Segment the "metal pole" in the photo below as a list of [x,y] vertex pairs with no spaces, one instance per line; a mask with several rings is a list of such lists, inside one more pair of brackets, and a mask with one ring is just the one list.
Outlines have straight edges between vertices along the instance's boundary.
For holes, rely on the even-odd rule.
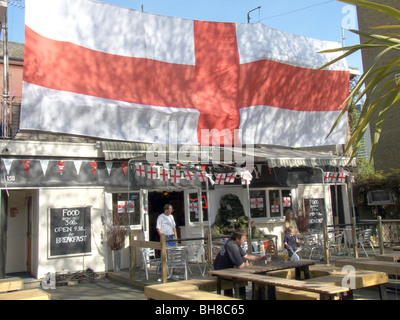
[[261,6],[258,6],[258,7],[251,10],[247,13],[247,18],[249,24],[250,22],[250,12],[254,11],[261,8]]
[[3,96],[2,129],[2,138],[9,137],[9,126],[8,122],[9,114],[9,65],[8,42],[8,28],[7,9],[4,16],[3,32],[4,30],[3,39],[3,65],[4,69],[3,86]]

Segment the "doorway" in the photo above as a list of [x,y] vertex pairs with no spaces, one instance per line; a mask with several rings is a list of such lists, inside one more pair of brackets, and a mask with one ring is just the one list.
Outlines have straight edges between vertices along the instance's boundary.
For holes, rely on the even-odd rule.
[[150,241],[159,241],[160,238],[156,230],[156,225],[158,216],[163,213],[163,209],[165,204],[170,204],[173,206],[174,210],[173,214],[177,228],[178,238],[180,238],[180,226],[185,226],[184,198],[182,191],[164,192],[152,191],[154,192],[149,192],[148,197],[149,219],[149,235]]
[[338,223],[341,224],[345,224],[345,219],[344,208],[342,192],[342,185],[331,185],[330,188],[331,197],[332,209],[333,217],[338,217]]

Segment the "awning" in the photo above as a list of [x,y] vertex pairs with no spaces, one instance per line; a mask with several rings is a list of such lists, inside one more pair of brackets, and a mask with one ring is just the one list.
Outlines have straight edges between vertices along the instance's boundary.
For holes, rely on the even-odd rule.
[[[355,166],[355,161],[354,159],[349,163],[350,158],[342,156],[319,152],[274,146],[250,147],[243,146],[236,148],[228,148],[197,146],[171,146],[165,145],[157,149],[157,152],[164,152],[168,153],[173,152],[180,151],[185,148],[197,156],[198,164],[209,155],[209,160],[218,161],[222,163],[233,162],[237,162],[235,159],[246,159],[246,161],[254,161],[254,163],[261,163],[266,162],[269,167],[312,167],[335,166],[333,167]],[[155,147],[153,144],[129,142],[103,141],[102,144],[105,160],[124,159],[135,159],[138,161],[146,161],[148,155],[154,153]],[[224,153],[227,149],[230,154],[229,159],[224,159]],[[219,160],[215,155],[220,154]],[[236,158],[234,154],[241,155]],[[203,159],[199,156],[203,154]]]

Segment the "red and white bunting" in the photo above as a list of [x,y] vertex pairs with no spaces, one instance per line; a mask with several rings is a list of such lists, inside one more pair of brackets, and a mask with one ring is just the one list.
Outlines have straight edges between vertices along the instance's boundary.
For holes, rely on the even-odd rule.
[[126,173],[128,162],[124,161],[123,161],[121,163],[120,161],[121,168],[123,171],[124,175],[126,175]]
[[45,175],[47,170],[48,165],[50,161],[51,160],[40,160],[40,164],[43,172],[43,175]]
[[167,170],[164,168],[162,168],[160,174],[160,180],[164,182],[165,182],[169,179],[169,175],[168,170]]
[[227,174],[221,173],[219,175],[218,173],[215,180],[215,184],[219,185],[223,185],[225,181],[226,175]]
[[180,181],[180,171],[178,170],[171,170],[170,178],[173,183],[179,183]]
[[28,173],[29,168],[31,161],[32,160],[22,160],[23,167],[25,171],[26,176]]
[[58,169],[59,167],[60,175],[64,174],[63,173],[64,168],[65,164],[65,161],[61,160],[59,161],[57,161]]
[[347,175],[345,172],[346,171],[341,171],[338,176],[337,181],[337,182],[341,184],[345,183]]
[[107,161],[105,162],[108,174],[109,176],[112,168],[113,162],[111,161]]
[[95,161],[90,161],[90,165],[92,170],[93,175],[95,175],[97,167],[97,162]]
[[9,175],[10,169],[13,161],[14,160],[5,158],[3,159],[4,163],[7,173],[7,175]]
[[236,177],[236,173],[228,173],[226,177],[226,180],[224,180],[228,183],[233,183]]
[[253,208],[262,208],[264,207],[264,203],[263,198],[251,198],[250,201],[250,207]]
[[82,162],[83,161],[78,160],[74,160],[76,161],[73,161],[73,163],[75,167],[77,174],[78,175],[79,175]]
[[136,174],[137,176],[144,177],[145,175],[146,170],[145,169],[144,165],[140,164],[136,164]]
[[192,181],[194,177],[194,173],[193,173],[189,171],[184,171],[185,178],[189,181]]
[[154,180],[158,178],[158,171],[156,166],[152,165],[148,167],[147,173],[147,177],[150,179]]
[[203,172],[198,172],[197,174],[199,179],[201,180],[199,181],[205,182],[207,178],[206,173],[205,171],[201,171]]

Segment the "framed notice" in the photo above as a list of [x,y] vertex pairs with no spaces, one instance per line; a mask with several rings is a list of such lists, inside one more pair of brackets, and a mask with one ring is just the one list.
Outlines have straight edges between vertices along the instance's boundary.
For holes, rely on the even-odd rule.
[[325,216],[325,206],[324,199],[322,198],[316,198],[314,199],[304,199],[304,212],[309,215],[308,216],[308,229],[311,230],[316,230],[320,231],[323,229],[322,226],[323,221]]
[[91,253],[91,207],[75,207],[71,208],[49,208],[49,232],[48,249],[49,257],[70,256],[85,255]]

